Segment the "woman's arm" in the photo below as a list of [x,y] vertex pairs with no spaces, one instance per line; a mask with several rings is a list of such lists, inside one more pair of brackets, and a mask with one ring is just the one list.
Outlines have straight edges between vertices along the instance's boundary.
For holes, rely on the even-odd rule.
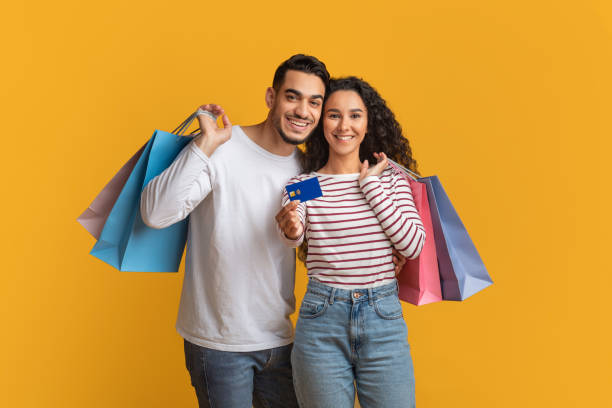
[[[407,181],[387,167],[380,176],[372,175],[360,179],[360,186],[365,196],[387,236],[399,252],[408,259],[417,258],[421,251],[425,240],[425,231],[420,218],[414,204],[411,190]],[[391,197],[387,193],[382,184],[381,177],[389,179]]]
[[[287,246],[294,248],[300,246],[304,238],[306,221],[306,208],[305,204],[298,201],[290,201],[285,188],[283,189],[282,202],[282,207],[278,214],[276,215],[277,229],[281,238]],[[290,181],[290,184],[299,181],[295,178]]]

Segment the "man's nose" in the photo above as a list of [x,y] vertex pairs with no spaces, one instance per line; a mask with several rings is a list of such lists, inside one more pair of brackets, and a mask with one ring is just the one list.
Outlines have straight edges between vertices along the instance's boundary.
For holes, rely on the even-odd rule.
[[302,100],[297,105],[295,109],[295,114],[298,118],[302,119],[306,119],[307,117],[307,111],[308,113],[307,105],[308,101],[306,100]]

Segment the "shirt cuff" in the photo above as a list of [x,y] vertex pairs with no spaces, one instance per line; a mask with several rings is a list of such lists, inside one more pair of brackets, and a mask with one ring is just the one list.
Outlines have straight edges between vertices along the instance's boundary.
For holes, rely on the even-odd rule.
[[360,187],[362,187],[370,182],[374,181],[376,182],[380,182],[379,176],[375,175],[371,175],[359,180]]
[[373,194],[377,191],[379,187],[382,187],[380,178],[376,175],[372,175],[364,178],[364,179],[359,180],[360,189],[365,195],[367,202],[371,199]]
[[278,222],[274,221],[276,230],[277,232],[284,244],[288,246],[288,247],[295,248],[299,247],[302,243],[304,239],[304,232],[302,233],[300,237],[294,240],[288,238],[280,228]]
[[206,164],[208,164],[210,160],[210,158],[196,145],[194,141],[190,142],[190,148],[191,152],[195,154],[197,156]]

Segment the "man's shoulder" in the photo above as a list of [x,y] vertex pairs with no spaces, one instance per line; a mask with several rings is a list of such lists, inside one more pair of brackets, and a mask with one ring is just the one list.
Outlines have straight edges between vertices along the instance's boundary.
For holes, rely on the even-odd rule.
[[233,125],[232,128],[231,137],[224,143],[219,146],[215,152],[210,158],[214,160],[216,155],[218,160],[221,156],[230,155],[235,155],[237,149],[240,149],[240,147],[243,143],[244,133],[239,125]]
[[295,153],[296,160],[300,163],[300,167],[303,162],[305,155],[305,153],[300,149],[296,147],[296,155]]

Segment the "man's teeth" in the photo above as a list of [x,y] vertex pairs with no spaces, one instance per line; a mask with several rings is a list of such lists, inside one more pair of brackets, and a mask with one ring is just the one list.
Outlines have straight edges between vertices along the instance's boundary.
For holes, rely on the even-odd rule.
[[307,123],[294,121],[293,120],[289,120],[290,122],[291,123],[297,126],[302,127],[306,127],[307,125]]

